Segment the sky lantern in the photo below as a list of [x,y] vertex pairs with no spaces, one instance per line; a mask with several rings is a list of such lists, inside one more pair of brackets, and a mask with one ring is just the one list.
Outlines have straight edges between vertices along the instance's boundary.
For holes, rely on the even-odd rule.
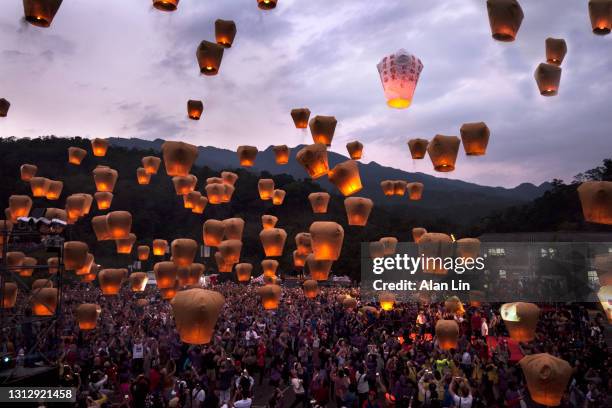
[[583,182],[577,189],[581,203],[583,214],[586,221],[594,223],[612,225],[612,181],[590,181],[588,182]]
[[213,204],[211,205],[222,204],[225,192],[225,184],[220,184],[214,183],[216,184],[208,184],[205,186],[206,196],[207,194],[208,203]]
[[310,115],[310,110],[306,108],[297,108],[291,110],[291,116],[294,122],[296,128],[300,129],[304,129],[308,127],[308,123]]
[[142,158],[141,162],[143,167],[144,167],[147,174],[153,175],[157,174],[159,167],[161,163],[161,159],[157,157],[153,156],[147,156]]
[[391,311],[395,305],[396,299],[395,295],[391,292],[380,292],[378,296],[378,298],[380,305],[381,309],[385,311]]
[[272,197],[275,185],[273,179],[260,179],[258,182],[258,187],[259,195],[262,200],[270,200]]
[[465,310],[463,304],[460,299],[456,296],[452,296],[445,300],[444,305],[445,309],[447,313],[451,313],[460,316],[465,314]]
[[269,259],[265,259],[261,261],[261,265],[263,273],[264,276],[271,277],[275,277],[279,264],[279,262],[275,260]]
[[60,198],[63,188],[63,181],[49,180],[48,188],[46,193],[45,198],[49,200],[56,200]]
[[527,342],[532,340],[535,338],[535,334],[540,312],[539,306],[531,303],[517,302],[503,304],[500,309],[500,313],[511,338],[518,342]]
[[[293,259],[293,264],[295,268],[299,269],[304,267],[306,262],[307,256],[310,254],[305,254],[301,253],[296,250],[294,250],[292,255]],[[320,261],[323,262],[325,261]]]
[[168,243],[166,240],[160,239],[155,239],[152,244],[153,250],[153,255],[156,256],[163,256],[166,254],[168,247]]
[[31,277],[34,271],[34,268],[37,264],[37,259],[32,257],[25,257],[22,262],[21,267],[25,268],[20,270],[19,271],[19,276],[24,277]]
[[57,219],[66,222],[67,220],[67,214],[65,210],[57,208],[54,208],[50,207],[52,208],[47,208],[45,211],[45,218],[49,219],[50,220]]
[[207,219],[203,224],[203,239],[204,245],[211,247],[218,247],[222,241],[224,236],[225,230],[225,224],[223,221],[212,219]]
[[190,174],[186,176],[174,176],[172,179],[173,184],[177,195],[184,195],[194,190],[198,180],[196,176]]
[[235,267],[236,274],[238,282],[250,282],[253,267],[252,264],[248,263],[238,263]]
[[224,191],[221,198],[221,202],[224,203],[228,203],[230,202],[234,192],[235,192],[235,188],[233,185],[225,184],[226,183],[222,184],[224,188]]
[[357,141],[353,141],[346,144],[346,147],[351,159],[354,160],[358,160],[362,158],[363,149],[363,145],[361,142]]
[[187,267],[183,267],[177,268],[177,279],[179,286],[183,287],[186,286],[193,286],[198,284],[202,275],[205,270],[205,265],[198,263],[194,263]]
[[117,254],[131,254],[133,247],[133,246],[137,239],[136,235],[132,233],[130,233],[127,238],[117,239],[115,240],[116,246],[116,250]]
[[461,126],[460,131],[461,139],[466,155],[471,156],[480,156],[485,154],[489,139],[490,134],[490,130],[484,122],[477,122],[475,123],[466,123]]
[[66,198],[65,205],[65,209],[67,213],[68,219],[68,224],[74,224],[80,217],[84,216],[84,208],[86,204],[85,197],[79,194],[72,194]]
[[315,299],[319,292],[318,283],[316,280],[311,279],[309,280],[305,280],[303,283],[303,292],[305,297],[309,299]]
[[214,256],[216,264],[217,264],[218,272],[223,273],[230,273],[232,272],[233,264],[225,261],[225,260],[220,252],[216,252]]
[[281,291],[281,287],[275,284],[270,284],[259,288],[257,292],[261,299],[262,305],[265,310],[273,310],[277,309],[280,301]]
[[93,201],[93,196],[89,194],[83,193],[78,193],[74,195],[79,195],[83,197],[84,198],[83,209],[83,216],[85,216],[89,214]]
[[199,45],[196,52],[196,56],[201,74],[208,76],[213,76],[218,74],[223,56],[224,47],[215,43],[207,41],[202,41]]
[[192,144],[176,141],[167,141],[162,144],[162,153],[167,175],[172,177],[177,176],[187,176],[189,173],[198,155],[198,148]]
[[184,197],[183,198],[184,206],[185,209],[193,209],[195,204],[199,199],[201,197],[201,193],[198,191],[192,191],[182,196]]
[[108,226],[105,214],[104,215],[96,216],[92,218],[91,222],[92,228],[95,234],[98,241],[103,241],[112,239]]
[[38,169],[36,165],[30,164],[24,164],[20,166],[20,176],[22,181],[29,182],[34,176],[35,178]]
[[194,288],[177,293],[171,302],[172,310],[174,317],[176,327],[182,342],[189,344],[205,344],[209,343],[213,335],[215,326],[219,315],[225,303],[225,298],[218,292],[198,288]]
[[275,189],[272,195],[272,199],[273,205],[282,205],[283,202],[286,194],[286,191],[281,189]]
[[546,57],[547,63],[559,66],[561,65],[567,52],[567,47],[566,43],[564,39],[558,39],[549,37],[545,41]]
[[342,301],[342,305],[345,309],[349,310],[353,310],[357,308],[357,300],[351,296],[349,295],[347,295]]
[[137,248],[137,256],[139,261],[146,261],[149,259],[150,251],[150,247],[146,245],[139,245]]
[[562,69],[558,66],[552,64],[540,63],[536,69],[534,75],[539,91],[542,96],[554,96],[558,94],[558,91],[561,77]]
[[220,45],[225,48],[231,48],[237,31],[235,22],[231,20],[227,20],[217,19],[215,22],[215,33],[216,43]]
[[589,12],[593,33],[597,35],[605,35],[609,34],[612,28],[612,0],[589,0]]
[[357,226],[366,226],[368,219],[373,207],[373,202],[371,199],[360,197],[349,197],[344,200],[345,209],[347,214],[348,225]]
[[521,25],[524,15],[521,7],[517,0],[487,0],[487,7],[492,36],[495,40],[505,42],[510,42],[514,41]]
[[414,138],[416,139],[410,139],[407,144],[408,144],[412,159],[423,159],[425,156],[429,142],[427,139]]
[[277,257],[282,256],[283,249],[286,241],[287,234],[285,230],[279,228],[263,229],[259,235],[266,257]]
[[199,120],[202,114],[203,110],[203,102],[200,100],[188,100],[187,105],[187,111],[189,119],[195,120]]
[[201,214],[203,213],[208,203],[208,198],[203,196],[200,196],[194,203],[194,205],[192,209],[192,213]]
[[161,11],[171,12],[176,10],[178,6],[180,0],[153,0],[153,7]]
[[117,295],[119,292],[122,284],[124,280],[127,276],[127,269],[120,268],[122,269],[104,269],[99,272],[98,277],[98,281],[103,295],[108,296]]
[[48,178],[42,177],[32,177],[30,180],[30,186],[32,193],[33,197],[45,197],[47,193],[51,179],[50,181]]
[[32,205],[32,200],[29,196],[23,195],[11,195],[9,198],[9,209],[12,216],[15,220],[20,217],[26,217],[29,215]]
[[8,112],[10,107],[10,102],[4,98],[0,98],[0,117],[7,117]]
[[289,160],[289,156],[290,150],[287,145],[275,145],[277,146],[273,146],[273,151],[275,155],[275,158],[276,164],[281,165],[287,164]]
[[244,228],[245,223],[243,219],[235,217],[236,218],[232,218],[226,219],[222,221],[224,228],[223,232],[225,239],[230,240],[242,240]]
[[267,215],[262,215],[261,220],[262,218],[262,227],[265,231],[265,229],[273,229],[278,221],[278,218],[272,215],[269,215],[265,214]]
[[370,258],[374,259],[377,258],[383,258],[385,255],[385,249],[384,244],[380,241],[369,242],[369,254]]
[[380,182],[381,188],[385,196],[391,196],[395,195],[395,182],[391,180],[384,180]]
[[76,165],[80,165],[82,161],[86,156],[87,155],[87,151],[81,148],[75,147],[69,147],[68,150],[68,160],[70,164]]
[[155,274],[156,284],[159,289],[169,288],[173,287],[177,278],[177,265],[173,262],[167,261],[163,261],[155,264],[153,269]]
[[93,264],[94,264],[95,260],[94,256],[93,254],[88,252],[87,255],[85,263],[79,268],[75,270],[75,275],[80,276],[89,274]]
[[79,277],[81,282],[88,283],[90,283],[96,280],[98,271],[98,265],[93,264],[90,270],[90,273],[86,275],[82,275]]
[[540,353],[528,355],[522,358],[519,363],[524,374],[531,399],[535,402],[544,406],[559,406],[574,370],[568,362],[547,353]]
[[412,182],[407,184],[407,186],[408,196],[410,200],[420,200],[422,197],[424,187],[423,183],[417,182]]
[[84,266],[87,261],[88,257],[89,249],[88,245],[84,242],[78,241],[69,241],[64,243],[64,266],[66,270],[77,270]]
[[150,183],[151,175],[147,173],[146,169],[143,167],[138,167],[136,173],[138,185],[147,185]]
[[57,307],[58,297],[58,292],[57,288],[50,288],[42,288],[33,292],[32,293],[32,314],[35,316],[50,316],[54,315]]
[[49,27],[58,10],[62,3],[62,0],[23,0],[24,12],[24,17],[27,22],[35,26],[45,28]]
[[480,240],[476,238],[461,238],[455,242],[456,248],[456,253],[458,257],[469,259],[474,259],[478,257],[480,253]]
[[237,148],[237,153],[239,160],[241,166],[247,167],[251,167],[254,165],[255,161],[258,151],[257,147],[252,146],[242,145]]
[[459,138],[455,136],[446,136],[437,134],[429,144],[427,150],[435,170],[439,172],[449,172],[454,170],[460,142]]
[[302,165],[312,179],[317,179],[327,174],[329,170],[327,150],[325,145],[320,143],[316,143],[303,147],[296,155],[296,161]]
[[91,140],[92,151],[94,156],[99,157],[103,157],[106,155],[108,148],[108,142],[106,139],[96,138]]
[[264,10],[270,10],[275,8],[278,0],[257,0],[258,6],[259,9]]
[[415,91],[423,65],[420,59],[413,55],[408,53],[403,48],[395,53],[384,57],[377,65],[377,67],[387,101],[387,105],[392,108],[403,109],[407,108],[411,105]]
[[313,140],[315,144],[322,144],[327,146],[331,146],[332,141],[337,123],[336,117],[332,116],[324,116],[318,115],[313,118],[309,121],[309,126]]
[[218,249],[225,262],[233,265],[240,261],[240,255],[242,247],[242,241],[235,239],[228,239],[230,240],[225,240],[220,243]]
[[296,247],[297,251],[301,254],[308,254],[312,253],[312,247],[311,236],[309,233],[301,232],[296,234],[295,239]]
[[339,258],[344,237],[344,230],[340,225],[334,222],[322,221],[316,221],[311,224],[309,231],[311,235],[313,253],[316,260],[329,260],[334,261]]
[[223,183],[228,184],[234,186],[239,177],[236,173],[231,172],[227,171],[223,171],[221,174],[221,178]]
[[384,237],[380,239],[380,241],[383,245],[383,252],[385,256],[390,256],[395,254],[398,241],[398,239],[394,237]]
[[310,274],[310,278],[319,281],[326,281],[329,277],[329,273],[334,262],[335,261],[319,261],[315,259],[314,254],[307,254],[306,257],[306,265]]
[[78,306],[75,311],[75,318],[79,325],[79,330],[92,330],[96,328],[98,318],[101,312],[101,307],[97,304],[89,303],[85,303]]
[[180,288],[178,282],[175,282],[173,287],[161,289],[159,291],[162,298],[162,299],[167,300],[171,300],[175,297],[178,292]]
[[94,183],[95,181],[97,191],[104,192],[113,192],[118,178],[118,172],[115,170],[108,167],[98,167],[93,170]]
[[4,286],[3,301],[2,305],[0,305],[3,308],[13,308],[16,303],[18,291],[18,288],[16,284],[12,282],[5,282]]
[[171,250],[172,258],[174,262],[177,266],[188,266],[192,264],[195,258],[198,249],[198,245],[196,241],[192,239],[181,238],[179,239],[175,239],[171,244]]
[[457,348],[457,341],[459,334],[459,327],[457,323],[453,320],[441,320],[443,319],[437,321],[435,328],[436,337],[438,341],[439,347],[443,350],[449,350]]
[[131,229],[132,223],[132,216],[130,212],[126,211],[112,211],[107,214],[106,218],[110,235],[111,235],[112,239],[121,239],[128,238]]
[[325,192],[318,192],[309,194],[308,198],[312,207],[313,213],[318,214],[326,213],[330,199],[330,195]]
[[394,195],[402,196],[405,194],[407,186],[407,182],[403,180],[394,180],[393,183],[393,189]]
[[361,190],[362,189],[362,185],[357,162],[353,160],[348,160],[338,164],[328,172],[329,181],[337,187],[344,196],[348,196]]
[[[419,253],[427,258],[440,258],[443,260],[444,258],[452,256],[452,239],[448,234],[426,232],[418,239],[418,247]],[[443,262],[427,262],[423,269],[425,273],[439,274],[443,275],[447,273]]]

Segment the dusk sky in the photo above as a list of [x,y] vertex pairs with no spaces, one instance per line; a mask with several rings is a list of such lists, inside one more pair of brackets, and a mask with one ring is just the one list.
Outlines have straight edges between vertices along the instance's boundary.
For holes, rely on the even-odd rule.
[[[150,0],[65,0],[49,29],[40,29],[24,22],[22,1],[3,1],[0,17],[0,96],[12,102],[8,117],[0,120],[0,136],[33,137],[52,134],[59,136],[160,138],[233,149],[245,143],[263,149],[272,144],[294,145],[311,142],[310,132],[295,129],[289,113],[291,108],[308,107],[313,114],[334,115],[339,120],[331,150],[346,154],[345,143],[357,139],[365,144],[363,161],[490,185],[513,186],[525,181],[539,183],[557,177],[569,181],[574,174],[595,166],[612,154],[612,35],[601,37],[592,34],[586,0],[521,0],[525,16],[515,43],[501,43],[492,39],[484,0],[385,0],[378,2],[359,0],[279,0],[275,11],[259,11],[255,0],[182,0],[174,14],[153,10]],[[492,133],[486,157],[466,158],[461,149],[455,172],[446,175],[434,172],[429,158],[414,163],[405,142],[416,137],[431,139],[435,134],[458,135],[462,122],[486,121]],[[376,65],[381,58],[402,48],[419,57],[424,66],[411,108],[403,110],[387,108]],[[201,40],[214,40],[214,21],[218,18],[235,20],[238,32],[232,48],[226,51],[217,77],[201,77],[194,53]],[[564,38],[568,45],[558,97],[540,96],[532,73],[545,58],[544,41],[548,37]],[[186,100],[203,99],[205,108],[202,120],[193,122],[186,117]]]

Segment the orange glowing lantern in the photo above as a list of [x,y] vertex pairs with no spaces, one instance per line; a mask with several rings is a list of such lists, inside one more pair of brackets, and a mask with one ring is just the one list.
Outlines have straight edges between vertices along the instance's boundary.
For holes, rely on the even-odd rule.
[[193,207],[192,212],[198,214],[202,214],[204,211],[208,203],[208,198],[203,196],[200,196],[195,202]]
[[196,288],[178,292],[171,302],[176,327],[182,342],[189,344],[205,344],[209,343],[213,335],[218,316],[222,309],[226,299],[220,293],[208,290]]
[[180,0],[153,0],[153,7],[161,11],[171,12],[176,10],[178,6]]
[[187,143],[174,141],[167,141],[162,144],[162,153],[167,175],[172,177],[179,176],[187,176],[189,173],[198,155],[198,148],[195,146]]
[[223,46],[207,41],[202,41],[199,45],[196,52],[196,56],[200,70],[200,73],[207,76],[212,76],[218,73],[223,56],[224,48]]
[[257,292],[261,299],[262,305],[265,310],[273,310],[277,309],[280,302],[281,290],[280,286],[273,284],[269,284],[259,288]]
[[49,200],[56,200],[60,198],[63,188],[63,181],[49,180],[48,188],[45,195],[45,198]]
[[427,233],[427,230],[424,228],[420,227],[416,227],[412,229],[412,235],[414,242],[418,244],[419,240],[420,242],[421,237]]
[[260,179],[258,182],[258,187],[259,195],[262,200],[271,200],[272,198],[273,193],[275,185],[274,186],[274,181],[271,179]]
[[435,170],[439,172],[449,172],[454,170],[460,142],[459,138],[455,136],[436,135],[429,144],[427,150]]
[[419,159],[423,159],[425,156],[429,142],[429,141],[425,139],[415,138],[416,139],[411,139],[407,142],[411,155],[412,159],[416,160]]
[[456,241],[456,252],[458,257],[466,259],[471,259],[473,260],[479,256],[480,250],[480,240],[476,238],[463,238]]
[[362,157],[363,149],[363,145],[361,142],[357,141],[353,141],[346,144],[346,147],[350,157],[353,160],[360,160]]
[[407,182],[402,180],[395,180],[394,182],[393,180],[394,195],[402,196],[405,194],[407,186]]
[[12,282],[5,282],[4,287],[4,292],[2,297],[3,301],[1,307],[6,309],[7,308],[13,308],[16,303],[18,292],[18,288],[16,284]]
[[179,286],[193,286],[198,284],[202,275],[205,270],[205,265],[198,263],[194,263],[187,267],[183,267],[177,268],[177,279]]
[[564,395],[568,384],[574,370],[570,364],[566,361],[546,353],[526,355],[518,362],[524,374],[531,399],[535,402],[544,406],[559,406]]
[[277,257],[282,256],[283,249],[286,241],[287,234],[284,229],[275,228],[270,229],[266,229],[261,231],[259,235],[266,257]]
[[179,287],[178,282],[175,282],[174,286],[169,288],[160,289],[160,294],[163,300],[171,300],[175,297],[178,292],[180,288]]
[[517,302],[503,304],[500,309],[500,313],[511,338],[518,342],[527,342],[532,340],[535,338],[535,334],[540,312],[539,306],[531,303]]
[[26,217],[29,215],[32,205],[32,200],[29,196],[23,195],[11,195],[9,198],[9,206],[8,208],[14,221],[21,217]]
[[476,123],[466,123],[461,126],[460,131],[461,139],[466,155],[471,156],[480,156],[485,154],[489,139],[490,134],[490,130],[484,122],[478,122]]
[[202,196],[200,192],[198,191],[191,191],[183,196],[184,208],[187,209],[193,209],[196,204]]
[[384,252],[385,248],[382,242],[380,241],[369,242],[369,252],[370,258],[374,259],[377,258],[382,258],[385,256]]
[[381,188],[385,196],[391,196],[395,195],[395,185],[394,181],[390,180],[382,180],[384,181],[380,182]]
[[435,327],[435,332],[438,342],[439,347],[443,350],[449,350],[457,348],[457,341],[459,334],[459,327],[457,323],[453,320],[438,320]]
[[57,288],[50,288],[42,288],[33,292],[32,295],[32,314],[35,316],[50,316],[54,315],[57,307],[58,297],[58,292]]
[[344,203],[347,215],[348,225],[357,226],[366,226],[368,219],[373,207],[373,202],[371,199],[360,197],[349,197],[345,199]]
[[296,161],[303,166],[312,179],[317,179],[327,174],[329,170],[327,149],[325,144],[319,143],[314,144],[303,147],[296,155]]
[[205,186],[208,202],[213,205],[222,204],[225,193],[225,184],[220,184],[214,183],[216,184],[208,184]]
[[47,208],[45,212],[45,217],[49,220],[60,220],[66,222],[67,220],[67,214],[65,210],[56,208]]
[[6,117],[8,113],[10,106],[10,102],[4,98],[0,98],[0,117]]
[[276,276],[276,272],[279,265],[278,261],[269,259],[265,259],[261,261],[261,265],[264,277],[274,277]]
[[166,254],[168,247],[168,243],[166,240],[160,239],[155,239],[153,242],[153,255],[156,256],[163,256]]
[[385,57],[378,63],[377,67],[383,87],[388,106],[393,108],[402,109],[408,108],[411,104],[423,65],[421,61],[415,56],[408,53],[405,50],[401,49],[394,54]]
[[455,314],[456,315],[461,316],[465,314],[465,310],[463,304],[460,299],[456,296],[452,296],[447,299],[446,299],[444,303],[444,307],[447,313]]
[[128,238],[131,229],[132,221],[132,216],[130,212],[124,211],[114,211],[108,213],[106,217],[108,228],[110,234],[112,239],[123,239]]
[[[295,268],[299,269],[304,267],[306,262],[307,256],[310,254],[304,254],[300,253],[296,250],[294,250],[292,256],[293,254],[293,264]],[[323,262],[325,261],[320,261]]]
[[311,280],[305,280],[303,284],[303,292],[305,297],[309,299],[314,299],[319,293],[318,282],[315,280],[309,279]]
[[99,305],[90,303],[85,303],[80,305],[76,308],[75,313],[76,321],[78,322],[80,330],[92,330],[96,328],[98,318],[101,312],[101,308]]
[[565,56],[567,52],[567,47],[566,43],[564,39],[557,39],[548,37],[545,41],[546,55],[547,63],[559,66],[561,65]]
[[312,223],[309,231],[311,235],[313,253],[316,260],[329,260],[334,261],[339,258],[344,237],[344,230],[340,225],[334,222],[318,221]]
[[215,22],[215,36],[217,44],[218,44],[225,48],[231,48],[237,31],[236,26],[234,21],[228,20],[217,19]]
[[395,305],[396,299],[395,295],[391,292],[381,292],[378,297],[381,309],[385,311],[391,311]]
[[393,237],[384,237],[380,239],[380,241],[383,245],[383,250],[384,256],[390,256],[395,254],[398,241],[397,238]]
[[171,244],[171,250],[172,258],[174,262],[177,266],[182,267],[188,266],[192,264],[195,258],[197,252],[198,246],[195,240],[182,238],[180,239],[175,239]]
[[239,177],[236,173],[231,172],[227,171],[222,171],[221,176],[223,183],[228,184],[234,186]]
[[337,187],[344,196],[348,196],[361,190],[362,189],[362,185],[357,162],[353,160],[348,160],[342,163],[338,164],[328,173],[329,181]]
[[223,184],[224,190],[221,200],[222,203],[229,203],[233,194],[235,190],[235,187],[231,185],[227,184]]
[[318,115],[311,119],[309,123],[309,126],[313,140],[315,144],[322,144],[327,146],[331,146],[332,141],[337,123],[336,117],[330,116],[324,116]]
[[223,239],[225,229],[225,225],[223,221],[213,219],[209,219],[204,222],[203,227],[203,241],[206,246],[215,247],[219,246]]
[[185,176],[176,176],[172,178],[173,184],[177,195],[184,195],[190,192],[194,191],[195,187],[197,183],[197,177],[191,174]]
[[133,247],[133,246],[137,239],[136,235],[130,232],[127,238],[117,239],[115,240],[116,246],[116,250],[117,254],[131,254]]
[[291,110],[291,116],[294,122],[296,128],[300,129],[304,129],[308,127],[308,123],[310,115],[310,110],[306,108],[297,108]]
[[312,253],[312,246],[311,237],[309,233],[301,232],[296,234],[295,239],[296,246],[298,253],[303,254],[308,254]]
[[514,41],[521,25],[524,15],[521,7],[517,0],[487,0],[487,9],[492,33],[492,37],[496,40],[504,42],[510,42]]
[[137,247],[137,256],[139,261],[146,261],[149,259],[150,251],[150,247],[146,245],[141,245]]
[[273,146],[273,151],[275,155],[275,158],[276,164],[281,165],[287,164],[289,160],[289,155],[290,151],[287,145],[276,145],[278,146]]
[[37,259],[32,257],[25,257],[22,262],[21,266],[22,270],[21,268],[18,273],[20,277],[31,277],[34,271],[34,267],[37,266]]
[[217,264],[218,272],[223,273],[230,273],[232,272],[233,264],[231,263],[225,262],[225,260],[220,252],[216,252],[214,256],[216,264]]
[[424,187],[423,183],[417,182],[412,182],[407,184],[407,186],[408,196],[410,200],[420,200],[422,197]]
[[91,222],[92,228],[95,234],[98,241],[110,240],[112,237],[109,230],[106,217],[107,216],[97,216],[92,218]]
[[187,111],[189,119],[195,120],[199,120],[203,111],[203,102],[200,100],[188,100],[187,105]]
[[93,198],[94,197],[89,194],[79,193],[75,194],[74,195],[83,197],[83,201],[82,216],[84,216],[88,215],[91,209],[91,206],[93,202]]
[[33,197],[45,197],[48,191],[51,180],[47,178],[41,177],[32,177],[30,180],[30,185]]
[[534,76],[541,95],[544,96],[554,96],[558,94],[558,91],[561,77],[562,69],[558,66],[552,64],[540,63],[536,69]]
[[64,243],[64,266],[66,270],[77,270],[83,267],[86,263],[88,259],[89,249],[88,245],[84,242],[78,241],[69,241]]
[[326,213],[330,199],[330,195],[325,192],[319,192],[317,193],[313,193],[309,194],[308,198],[312,207],[313,213],[319,214]]
[[103,157],[106,155],[108,148],[108,142],[106,139],[96,138],[91,141],[92,151],[94,156],[99,157]]
[[151,176],[152,175],[147,173],[146,169],[143,167],[138,167],[136,173],[138,185],[148,185],[150,182]]
[[95,181],[97,191],[104,192],[113,192],[116,182],[118,178],[118,173],[116,170],[106,167],[98,167],[93,170],[94,183]]
[[242,247],[242,241],[235,239],[230,239],[221,242],[218,247],[219,251],[225,262],[233,265],[240,261],[240,255]]
[[452,256],[452,238],[446,234],[440,233],[433,233],[427,232],[420,237],[418,241],[418,246],[419,254],[425,257],[426,261],[423,266],[423,272],[443,275],[447,273],[447,270],[444,266],[444,259]]
[[82,161],[86,156],[87,155],[87,151],[83,149],[76,147],[69,147],[68,152],[68,160],[70,164],[76,165],[80,165]]
[[262,215],[261,220],[262,218],[262,228],[265,230],[274,228],[277,222],[278,222],[278,218],[272,215]]
[[36,165],[30,164],[23,164],[20,168],[20,176],[22,181],[29,182],[34,176],[35,178],[38,169]]
[[222,221],[224,226],[224,232],[223,230],[224,235],[227,240],[242,240],[242,237],[245,223],[242,218],[230,218]]
[[258,6],[259,9],[264,10],[270,10],[275,8],[278,0],[257,0]]
[[241,166],[247,167],[251,167],[254,165],[255,161],[258,151],[257,147],[244,145],[237,148],[237,153],[239,160]]
[[577,189],[581,203],[583,214],[586,221],[594,223],[612,225],[612,181],[589,181],[581,184]]
[[154,265],[154,271],[156,282],[157,287],[160,289],[170,288],[173,287],[177,278],[177,267],[174,262],[163,261],[165,262],[159,262]]
[[286,194],[286,191],[281,189],[275,189],[272,195],[272,199],[273,205],[282,205],[283,202]]
[[593,33],[597,35],[605,35],[609,34],[612,28],[612,0],[589,0],[589,12]]
[[122,284],[124,280],[127,276],[127,269],[104,269],[99,272],[98,277],[98,281],[103,295],[108,296],[117,295],[119,292]]
[[157,157],[153,156],[147,156],[142,158],[142,164],[145,169],[146,173],[152,175],[157,174],[159,168],[161,163],[161,159]]
[[238,282],[250,282],[253,267],[252,264],[248,263],[240,263],[235,266],[235,269]]
[[23,3],[24,9],[25,21],[35,26],[44,28],[49,27],[59,8],[61,6],[62,0],[24,0]]
[[75,270],[75,275],[80,276],[89,274],[93,265],[95,260],[93,254],[89,253],[88,252],[85,263],[79,268]]

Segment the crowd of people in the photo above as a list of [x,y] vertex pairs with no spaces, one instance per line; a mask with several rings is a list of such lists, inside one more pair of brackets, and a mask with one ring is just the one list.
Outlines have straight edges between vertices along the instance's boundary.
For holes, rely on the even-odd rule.
[[[358,288],[322,287],[316,299],[307,299],[300,288],[284,288],[279,308],[274,311],[263,310],[254,287],[227,282],[212,287],[225,296],[226,304],[219,317],[213,340],[207,345],[190,345],[182,343],[175,328],[170,303],[160,298],[156,289],[149,287],[143,294],[134,294],[126,288],[117,296],[104,297],[94,286],[83,284],[64,289],[64,311],[61,318],[61,355],[57,356],[60,380],[58,385],[79,388],[77,407],[128,407],[247,408],[254,406],[277,408],[336,407],[358,408],[407,407],[524,407],[539,406],[531,401],[521,369],[512,358],[498,305],[466,306],[462,316],[448,315],[440,303],[426,304],[415,302],[397,304],[389,311],[362,307],[378,305],[363,298],[355,309],[346,309],[341,300],[347,293],[359,298]],[[605,321],[603,316],[591,313],[582,304],[543,306],[535,341],[519,345],[521,354],[546,352],[566,360],[573,366],[573,374],[561,406],[582,408],[612,406],[612,361],[604,337]],[[441,318],[455,318],[459,324],[460,334],[456,350],[444,351],[439,348],[434,333],[435,322]],[[96,330],[80,331],[73,311],[83,302],[98,303],[102,309]],[[9,343],[16,354],[25,347],[27,336],[35,336],[40,327],[35,324],[30,333],[15,332],[2,338],[4,347]],[[50,340],[46,347],[56,346]],[[136,298],[148,300],[137,303]]]

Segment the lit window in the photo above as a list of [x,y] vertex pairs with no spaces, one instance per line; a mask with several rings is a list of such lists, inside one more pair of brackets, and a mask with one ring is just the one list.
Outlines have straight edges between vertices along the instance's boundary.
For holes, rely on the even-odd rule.
[[587,272],[588,282],[591,284],[599,284],[599,279],[596,271],[589,271]]
[[504,270],[499,270],[499,275],[500,279],[506,279],[507,275],[506,271]]

